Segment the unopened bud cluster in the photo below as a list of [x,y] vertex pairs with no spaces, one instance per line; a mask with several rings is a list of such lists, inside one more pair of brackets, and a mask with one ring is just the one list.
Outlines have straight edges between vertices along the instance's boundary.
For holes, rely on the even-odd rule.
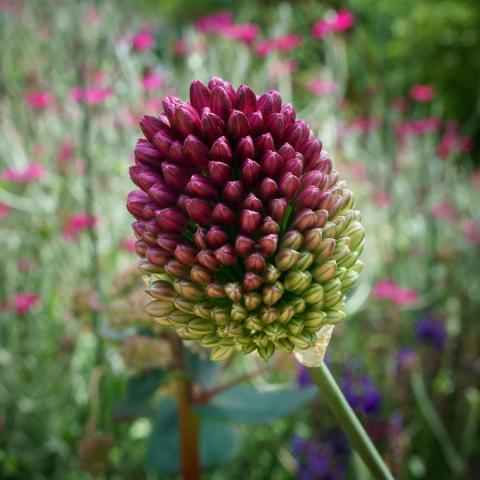
[[235,349],[248,354],[256,350],[264,358],[269,358],[277,347],[289,352],[295,349],[306,349],[315,344],[317,331],[325,324],[335,324],[344,318],[345,293],[357,280],[362,264],[358,257],[362,250],[364,235],[359,212],[354,210],[354,196],[332,167],[332,163],[306,123],[296,119],[294,107],[283,103],[276,90],[257,96],[248,86],[242,85],[235,91],[230,83],[214,76],[207,85],[195,80],[190,87],[190,104],[172,96],[164,98],[162,115],[141,117],[140,126],[146,138],[139,139],[135,151],[135,165],[130,168],[130,177],[139,188],[128,195],[127,209],[138,219],[133,225],[140,270],[146,275],[146,290],[153,299],[144,308],[160,325],[174,328],[182,338],[199,341],[202,346],[212,349],[212,359],[225,360]]

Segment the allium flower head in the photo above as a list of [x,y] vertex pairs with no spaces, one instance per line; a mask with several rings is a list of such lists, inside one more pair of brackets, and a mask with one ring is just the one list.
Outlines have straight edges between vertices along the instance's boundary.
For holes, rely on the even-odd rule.
[[318,332],[324,325],[333,325],[344,318],[345,293],[357,280],[362,264],[358,258],[363,246],[364,232],[358,211],[354,210],[354,196],[332,167],[332,162],[304,120],[296,119],[295,109],[272,90],[258,97],[246,84],[235,90],[230,83],[214,76],[207,85],[195,80],[190,87],[190,103],[170,96],[163,99],[164,112],[157,116],[143,116],[139,123],[144,134],[135,147],[135,164],[130,169],[130,176],[138,188],[128,195],[127,208],[136,218],[133,229],[137,238],[136,251],[140,258],[139,267],[146,277],[147,291],[154,299],[144,307],[162,326],[174,328],[182,338],[199,341],[202,346],[213,349],[212,359],[222,360],[236,349],[245,353],[256,352],[268,359],[278,347],[288,352],[315,346]]

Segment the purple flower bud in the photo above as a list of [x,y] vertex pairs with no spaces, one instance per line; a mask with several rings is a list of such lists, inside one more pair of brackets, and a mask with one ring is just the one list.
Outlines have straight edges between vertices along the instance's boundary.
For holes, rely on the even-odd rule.
[[334,217],[335,215],[339,210],[342,204],[343,200],[341,196],[339,195],[334,195],[331,202],[330,203],[329,207],[327,208],[328,212],[330,218]]
[[178,196],[173,192],[171,188],[167,187],[163,182],[159,182],[151,187],[147,192],[150,198],[157,204],[157,208],[169,207],[170,206],[175,206],[177,201]]
[[207,285],[206,290],[206,295],[210,298],[222,298],[226,296],[226,295],[224,287],[221,283],[217,282],[212,282]]
[[261,111],[264,117],[272,113],[276,113],[280,112],[281,106],[281,98],[277,91],[272,90],[260,96],[257,102],[258,109]]
[[243,163],[240,170],[240,177],[243,183],[249,188],[253,187],[257,183],[261,176],[261,167],[258,163],[248,157]]
[[316,226],[317,217],[315,213],[310,209],[307,208],[295,214],[291,228],[295,229],[301,232],[312,229]]
[[273,113],[267,116],[264,123],[265,125],[265,129],[269,131],[276,142],[280,142],[283,135],[285,126],[284,121],[284,116],[280,113]]
[[145,256],[147,247],[148,247],[146,243],[142,240],[137,240],[137,242],[135,242],[135,251],[138,256],[143,257]]
[[243,233],[248,234],[254,234],[258,228],[260,224],[261,218],[261,214],[255,211],[245,209],[241,211],[240,218],[240,227]]
[[199,198],[191,198],[185,201],[186,205],[187,212],[191,219],[195,222],[203,225],[211,223],[212,219],[212,214],[213,208],[210,202]]
[[190,179],[190,175],[183,169],[176,165],[167,162],[163,162],[161,166],[162,172],[165,179],[167,183],[177,190],[183,191]]
[[210,103],[212,112],[214,113],[225,121],[227,120],[230,112],[232,108],[232,102],[225,88],[219,85],[212,89],[211,99]]
[[323,209],[319,209],[321,210],[316,210],[315,212],[317,216],[317,220],[315,226],[317,228],[323,228],[329,217],[328,216],[328,211],[327,211]]
[[137,239],[140,239],[145,229],[146,222],[145,222],[141,220],[138,220],[132,223],[132,228]]
[[238,110],[232,110],[229,116],[227,124],[227,133],[236,140],[245,137],[250,131],[250,126],[247,118],[244,113]]
[[301,154],[296,154],[294,158],[287,160],[285,164],[284,171],[288,171],[290,172],[294,175],[298,177],[300,177],[302,173],[303,169],[303,160]]
[[152,140],[159,153],[160,156],[164,158],[168,158],[171,145],[174,141],[173,137],[170,136],[164,132],[160,131],[154,135]]
[[273,220],[270,216],[265,216],[262,220],[260,228],[260,235],[278,234],[280,230],[280,227],[278,223]]
[[291,144],[295,149],[299,150],[308,138],[310,132],[308,127],[304,120],[297,120],[292,124],[285,129],[284,140]]
[[311,170],[313,169],[318,170],[327,175],[331,173],[333,166],[332,167],[332,162],[330,158],[328,158],[327,153],[322,151],[318,160],[314,162],[313,162],[309,165],[309,169]]
[[234,206],[239,206],[243,199],[244,192],[242,182],[238,180],[233,181],[228,181],[225,185],[223,191],[223,196],[226,201],[230,204]]
[[263,205],[260,199],[253,194],[254,193],[249,193],[245,199],[243,203],[242,208],[255,211],[260,212],[263,210]]
[[167,233],[163,232],[158,234],[156,241],[159,246],[164,250],[170,253],[174,252],[177,245],[181,240],[182,238],[180,235],[172,233]]
[[284,161],[282,157],[278,153],[271,150],[267,150],[263,155],[260,162],[262,167],[262,170],[266,176],[276,178],[281,171],[283,167]]
[[166,208],[155,211],[155,216],[160,226],[164,231],[169,232],[176,232],[180,233],[183,232],[188,222],[188,218],[177,208]]
[[130,166],[129,171],[130,177],[135,184],[143,190],[146,191],[154,184],[163,179],[163,177],[158,173],[151,170],[146,167],[139,165]]
[[191,134],[195,134],[199,133],[201,124],[199,115],[196,110],[189,105],[185,105],[181,104],[183,105],[178,106],[175,113],[175,125],[176,129],[180,134],[184,138]]
[[260,238],[258,242],[260,251],[265,257],[269,257],[275,254],[278,244],[278,234],[269,234]]
[[159,224],[158,223],[155,218],[152,218],[152,219],[146,222],[145,223],[145,230],[153,233],[156,235],[157,235],[162,232],[162,231]]
[[206,236],[208,247],[212,248],[214,249],[224,245],[228,242],[228,236],[224,229],[218,226],[212,225],[208,231]]
[[253,251],[255,247],[255,242],[251,239],[248,237],[242,235],[238,235],[235,242],[235,250],[238,255],[242,257],[246,256],[247,255]]
[[135,160],[137,164],[156,167],[160,165],[161,156],[159,152],[155,146],[149,142],[145,140],[139,140],[136,145],[134,152]]
[[200,265],[194,265],[190,273],[191,279],[196,283],[206,285],[213,281],[213,276],[210,270]]
[[162,267],[172,258],[169,253],[159,248],[148,248],[146,251],[146,257],[148,258],[149,262],[155,265]]
[[261,253],[256,252],[249,255],[245,260],[245,268],[249,271],[260,273],[264,270],[266,265],[266,261],[264,257]]
[[300,181],[298,177],[294,175],[290,172],[285,172],[281,177],[279,183],[279,190],[281,194],[285,196],[289,200],[296,194],[299,187]]
[[312,165],[319,159],[322,148],[322,144],[319,140],[313,139],[307,141],[303,146],[301,150],[305,160],[307,170],[312,163]]
[[295,110],[291,104],[287,102],[287,104],[282,105],[280,112],[281,112],[284,118],[284,122],[286,126],[291,124],[295,122],[296,118],[296,114]]
[[208,84],[208,88],[212,91],[213,91],[215,87],[219,86],[223,87],[232,101],[235,97],[235,91],[232,85],[227,81],[218,77],[213,77],[209,80]]
[[266,201],[276,196],[278,191],[278,187],[276,183],[273,179],[269,178],[264,178],[259,185],[257,191],[258,196],[263,200],[261,201]]
[[186,160],[196,168],[202,170],[206,168],[208,164],[209,158],[208,159],[209,150],[207,146],[197,137],[193,135],[188,135],[185,140],[183,146],[183,153],[185,156]]
[[295,157],[296,153],[295,149],[288,143],[284,143],[279,149],[278,152],[286,162],[291,159]]
[[196,231],[194,235],[194,241],[196,246],[201,249],[205,249],[208,248],[206,234],[207,236],[207,230],[201,227],[196,230]]
[[263,283],[263,279],[258,275],[254,273],[248,272],[244,274],[244,275],[242,284],[245,291],[249,292],[257,289],[261,287]]
[[327,188],[331,188],[332,187],[337,183],[338,179],[338,171],[337,173],[334,169],[330,174],[328,179]]
[[176,260],[172,259],[164,266],[165,270],[171,275],[177,278],[185,280],[190,280],[190,267],[182,264]]
[[261,155],[268,150],[272,150],[273,151],[275,150],[275,146],[273,138],[271,134],[270,133],[266,133],[257,137],[255,140],[255,149],[257,153],[257,156]]
[[183,168],[187,168],[188,170],[189,165],[184,156],[183,145],[180,141],[176,141],[171,144],[168,156],[170,162],[179,166]]
[[153,202],[147,202],[144,207],[142,211],[143,219],[148,220],[149,220],[155,217],[155,210],[158,208],[156,203],[152,201]]
[[151,142],[155,134],[160,131],[164,127],[164,123],[158,117],[149,115],[143,115],[139,121],[140,127],[146,138]]
[[250,128],[253,135],[257,135],[262,132],[263,128],[263,117],[261,113],[262,112],[257,111],[247,115],[248,120],[250,124]]
[[216,258],[212,249],[204,249],[199,252],[196,259],[199,264],[208,269],[212,271],[220,269],[220,263]]
[[162,101],[163,108],[166,115],[169,121],[170,125],[174,126],[175,122],[175,113],[177,106],[181,103],[179,99],[173,96],[166,96]]
[[256,111],[257,107],[257,102],[255,93],[247,86],[242,84],[238,89],[235,96],[235,103],[234,101],[235,108],[241,111],[246,114],[252,113]]
[[180,194],[177,201],[176,206],[185,213],[187,213],[186,204],[186,199],[187,201],[190,197],[188,195],[184,194]]
[[296,205],[298,209],[309,208],[315,209],[318,208],[322,193],[316,186],[312,185],[306,187],[302,190],[300,192],[297,196],[295,200]]
[[218,138],[222,136],[224,131],[225,125],[222,119],[218,116],[206,108],[202,111],[201,122],[201,130],[202,136],[206,138],[210,143],[214,141]]
[[324,209],[328,211],[328,209],[330,206],[332,201],[332,197],[331,193],[329,191],[325,192],[322,192],[319,199],[318,204],[318,209]]
[[143,210],[146,204],[150,199],[148,195],[144,191],[140,190],[133,190],[128,195],[127,202],[126,206],[129,212],[135,217],[139,219],[144,219]]
[[217,191],[211,180],[207,177],[199,174],[194,174],[190,179],[189,183],[186,185],[185,190],[188,194],[207,200],[215,200],[217,196]]
[[176,245],[174,252],[174,256],[181,264],[193,266],[195,263],[195,259],[197,254],[197,250],[191,245],[183,243],[184,244],[180,243]]
[[223,136],[217,139],[212,145],[210,152],[210,157],[213,161],[217,161],[225,163],[230,164],[233,157],[233,153],[231,148],[226,137]]
[[216,186],[221,187],[231,178],[232,172],[232,168],[227,164],[220,162],[210,161],[208,164],[208,169],[209,175],[211,179]]
[[235,264],[236,261],[235,251],[231,244],[226,244],[221,247],[215,250],[214,254],[216,259],[223,265],[228,266]]
[[287,209],[288,203],[285,198],[275,198],[269,202],[268,211],[271,217],[278,223],[284,218]]
[[230,225],[235,222],[235,218],[234,214],[230,208],[226,205],[222,203],[217,203],[214,208],[212,215],[213,220],[218,223],[225,225]]
[[156,234],[150,231],[146,230],[145,230],[142,235],[142,240],[144,240],[148,246],[157,248],[156,247],[158,246],[157,241]]
[[239,163],[247,158],[253,159],[255,154],[254,142],[250,136],[246,136],[239,141],[235,153],[235,155],[238,162]]
[[203,108],[209,107],[210,103],[211,93],[209,89],[199,80],[192,81],[190,88],[190,102],[193,107],[201,114]]

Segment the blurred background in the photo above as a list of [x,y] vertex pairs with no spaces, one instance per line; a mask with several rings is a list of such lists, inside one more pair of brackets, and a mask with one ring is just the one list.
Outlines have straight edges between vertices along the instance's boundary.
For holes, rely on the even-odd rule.
[[[175,469],[161,456],[171,441],[163,428],[168,421],[168,408],[158,406],[165,391],[154,375],[168,367],[168,351],[141,308],[146,299],[137,270],[130,216],[124,206],[131,187],[128,171],[136,138],[141,135],[137,122],[142,113],[160,113],[162,97],[171,93],[187,99],[191,80],[222,76],[236,87],[243,82],[260,92],[275,88],[310,125],[357,196],[367,232],[364,275],[349,301],[347,320],[335,330],[326,360],[397,479],[480,479],[479,415],[480,211],[480,95],[480,9],[476,0],[334,1],[187,1],[179,0],[135,1],[0,0],[0,253],[0,479],[176,479]],[[279,419],[252,410],[236,420],[204,471],[207,479],[369,479],[319,396]],[[253,371],[247,382],[263,393],[285,385],[306,398],[309,380],[291,357],[277,353],[270,369],[258,358],[237,358],[220,368],[203,359],[202,368],[225,382]]]

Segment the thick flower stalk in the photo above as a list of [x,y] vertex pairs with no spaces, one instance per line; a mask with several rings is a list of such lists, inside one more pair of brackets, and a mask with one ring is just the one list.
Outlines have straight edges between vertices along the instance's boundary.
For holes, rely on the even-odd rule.
[[137,219],[133,224],[140,270],[146,275],[146,290],[153,299],[144,308],[162,326],[174,328],[183,339],[196,341],[212,351],[212,359],[223,360],[236,350],[248,353],[256,351],[267,360],[278,347],[288,352],[308,349],[318,343],[317,334],[323,326],[336,324],[344,318],[345,294],[357,280],[363,265],[359,258],[363,245],[364,233],[359,212],[354,207],[354,196],[332,167],[332,162],[305,121],[297,119],[294,107],[283,103],[278,92],[272,90],[258,97],[246,84],[235,90],[230,83],[214,76],[206,85],[197,80],[190,85],[190,103],[171,96],[163,98],[164,113],[157,116],[144,115],[139,123],[145,137],[138,140],[135,150],[135,165],[130,168],[131,178],[138,188],[128,195],[127,209]]

